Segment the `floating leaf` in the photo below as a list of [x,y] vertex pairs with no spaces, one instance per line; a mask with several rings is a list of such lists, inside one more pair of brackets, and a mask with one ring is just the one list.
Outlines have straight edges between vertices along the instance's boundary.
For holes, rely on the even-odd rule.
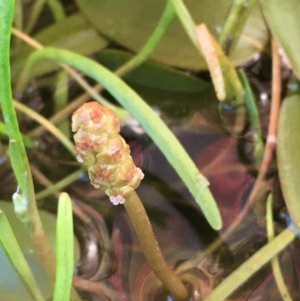
[[[153,62],[146,62],[125,76],[125,80],[129,82],[152,88],[160,89],[164,91],[176,92],[197,93],[206,91],[210,86],[209,84],[197,78],[187,75],[175,70]],[[110,69],[115,70],[130,59],[133,56],[123,51],[111,50],[103,50],[98,55],[99,61]]]
[[[134,0],[104,0],[100,1],[96,0],[76,0],[82,12],[95,27],[101,33],[122,45],[137,52],[144,45],[156,26],[164,8],[165,1],[157,0],[146,0],[142,1]],[[206,68],[206,64],[192,44],[178,20],[174,20],[152,57],[153,59],[166,64],[195,70]],[[255,53],[261,50],[266,42],[267,38],[267,31],[259,11],[256,6],[246,25],[241,38],[231,58],[234,64],[239,64],[246,61]],[[206,23],[213,35],[217,36],[223,24],[232,3],[232,0],[221,0],[217,1],[205,0],[190,0],[185,2],[196,23]]]
[[300,128],[300,95],[295,95],[289,97],[284,100],[280,114],[278,133],[278,142],[277,146],[278,158],[278,166],[280,181],[285,201],[288,209],[293,221],[299,229],[300,226],[300,201],[299,203],[300,188],[299,184],[300,180],[300,160],[299,156],[300,142],[299,134]]
[[277,0],[261,0],[262,10],[270,29],[272,33],[278,41],[284,50],[291,64],[294,71],[300,80],[300,58],[299,54],[300,44],[300,8],[298,0],[287,0],[283,1]]

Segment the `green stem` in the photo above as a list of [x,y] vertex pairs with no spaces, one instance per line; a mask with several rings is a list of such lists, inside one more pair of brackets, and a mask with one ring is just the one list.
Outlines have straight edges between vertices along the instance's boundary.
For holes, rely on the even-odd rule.
[[266,264],[275,256],[283,250],[293,241],[296,236],[295,232],[287,228],[276,237],[270,242],[259,250],[242,264],[232,273],[219,284],[203,301],[221,301],[225,300],[238,288],[243,284],[256,272],[260,269]]
[[245,92],[245,102],[251,126],[252,129],[254,133],[253,137],[254,139],[253,144],[254,142],[254,152],[256,159],[256,166],[258,170],[261,165],[263,157],[264,149],[263,137],[261,128],[259,112],[258,109],[253,92],[250,85],[246,75],[244,71],[242,69],[239,73]]
[[1,84],[0,95],[0,100],[3,116],[6,126],[9,139],[9,147],[11,164],[19,186],[24,199],[28,201],[29,226],[36,251],[41,258],[51,277],[54,278],[55,273],[54,272],[55,267],[53,265],[54,256],[44,232],[37,208],[35,199],[35,195],[32,177],[28,160],[21,134],[19,128],[15,110],[14,110],[11,90],[10,75],[10,58],[9,54],[10,50],[10,33],[14,8],[14,0],[8,0],[6,1],[0,1],[0,35],[1,39],[0,48],[0,80]]
[[68,151],[74,156],[76,155],[75,152],[73,143],[55,126],[51,123],[45,118],[44,117],[28,107],[21,103],[14,100],[13,104],[14,106],[18,111],[23,113],[39,123],[59,141],[63,144]]
[[56,22],[63,19],[65,15],[63,8],[60,2],[56,0],[36,0],[31,9],[31,14],[27,25],[25,29],[25,33],[30,33],[33,29],[37,22],[39,17],[40,17],[42,9],[44,8],[45,4],[48,4],[52,13],[53,16]]
[[200,206],[209,223],[216,229],[220,229],[222,225],[221,217],[216,203],[209,189],[207,180],[203,177],[194,163],[178,140],[166,125],[147,103],[141,99],[139,95],[114,74],[104,67],[98,64],[90,59],[66,50],[62,50],[48,47],[37,51],[31,55],[20,77],[16,90],[22,90],[25,86],[30,77],[31,71],[39,61],[46,59],[51,60],[70,65],[88,75],[95,80],[103,85],[130,113],[143,127],[156,144],[164,154],[170,163],[184,182],[193,196]]
[[[69,98],[68,81],[69,79],[68,74],[64,69],[57,74],[55,82],[54,103],[54,109],[55,113],[58,112],[67,106]],[[65,118],[61,123],[57,125],[58,129],[67,137],[70,137],[70,131],[69,122],[68,118]]]
[[134,228],[142,247],[149,264],[156,275],[160,279],[163,284],[169,291],[173,297],[177,300],[186,300],[188,296],[188,292],[187,289],[181,281],[176,275],[169,267],[165,261],[159,247],[146,212],[144,207],[140,199],[133,189],[132,192],[128,193],[125,197],[125,201],[124,206],[126,209]]
[[47,3],[55,21],[56,22],[58,22],[66,18],[66,13],[65,13],[63,5],[61,1],[59,0],[48,0]]
[[191,41],[199,52],[200,55],[202,55],[201,47],[197,35],[196,30],[196,26],[195,22],[186,7],[182,0],[169,0],[171,1],[175,11],[182,25]]
[[52,185],[41,191],[36,194],[36,200],[38,201],[48,196],[56,193],[60,191],[72,183],[79,179],[83,172],[84,171],[80,169],[70,174],[66,177]]
[[173,6],[169,0],[166,5],[165,9],[161,17],[159,22],[154,31],[150,37],[147,42],[140,51],[139,53],[126,63],[115,71],[115,74],[121,77],[128,73],[135,68],[144,62],[151,54],[157,46],[167,30],[172,21],[175,16]]
[[31,9],[31,16],[29,20],[25,29],[26,34],[27,33],[30,33],[35,25],[39,16],[40,16],[40,13],[44,6],[46,2],[46,0],[37,0],[33,5],[33,6]]
[[218,40],[220,45],[225,52],[225,53],[230,54],[234,49],[240,37],[240,35],[246,23],[254,5],[257,2],[254,0],[235,0],[232,5],[223,27],[223,28]]

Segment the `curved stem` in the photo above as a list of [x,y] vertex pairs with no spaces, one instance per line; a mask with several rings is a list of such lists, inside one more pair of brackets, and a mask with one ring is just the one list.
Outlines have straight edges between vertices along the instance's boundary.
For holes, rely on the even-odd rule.
[[156,275],[160,279],[163,284],[169,291],[176,300],[186,300],[188,296],[188,292],[185,286],[178,277],[169,267],[165,261],[161,252],[154,234],[148,217],[144,207],[140,199],[134,189],[131,192],[125,195],[125,201],[124,206],[126,209],[134,228],[140,242],[143,248],[144,253],[147,259],[149,264]]
[[40,124],[44,126],[44,128],[48,130],[57,140],[61,142],[68,151],[74,156],[76,155],[75,152],[74,147],[71,141],[56,127],[45,118],[44,117],[28,107],[21,103],[14,100],[13,104],[16,109],[21,112],[25,114]]

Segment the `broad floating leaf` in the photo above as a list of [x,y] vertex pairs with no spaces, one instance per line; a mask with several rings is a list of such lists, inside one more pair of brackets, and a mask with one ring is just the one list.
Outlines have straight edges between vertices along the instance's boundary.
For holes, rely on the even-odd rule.
[[300,46],[300,11],[299,0],[287,0],[283,1],[277,0],[261,0],[260,3],[261,3],[262,11],[265,17],[269,27],[272,33],[278,41],[285,53],[289,60],[296,75],[300,80],[300,58],[299,54]]
[[300,95],[295,95],[286,98],[283,103],[280,114],[278,133],[277,153],[278,159],[278,166],[280,181],[284,198],[289,212],[293,221],[299,229],[300,227],[300,203],[299,199],[300,191],[300,160],[299,156],[300,142]]
[[[76,0],[82,12],[98,31],[120,44],[136,52],[141,49],[153,31],[163,11],[165,5],[165,1],[157,0],[146,0],[142,1],[134,0],[104,0],[100,1],[96,0]],[[196,70],[202,69],[206,69],[206,64],[197,51],[182,27],[179,20],[175,19],[172,23],[169,29],[151,58],[163,63],[174,66]],[[259,10],[256,5],[245,27],[240,40],[233,54],[230,58],[235,65],[246,61],[255,53],[262,50],[266,42],[268,37],[266,28]],[[221,0],[217,1],[205,0],[191,0],[185,2],[192,16],[197,24],[206,23],[213,35],[217,37],[224,22],[232,2],[231,0]]]

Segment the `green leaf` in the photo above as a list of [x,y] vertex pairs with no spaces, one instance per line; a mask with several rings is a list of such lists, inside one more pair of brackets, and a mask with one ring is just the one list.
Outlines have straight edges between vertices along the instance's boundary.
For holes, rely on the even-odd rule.
[[224,53],[220,46],[208,30],[206,26],[203,24],[199,26],[198,25],[197,30],[198,38],[203,55],[207,63],[217,96],[220,101],[224,101],[234,106],[234,105],[238,106],[244,103],[244,94],[243,89],[235,69],[232,65],[230,61]]
[[163,153],[171,165],[176,171],[186,185],[192,195],[201,208],[206,218],[213,228],[220,229],[222,225],[221,217],[216,203],[208,187],[209,183],[201,174],[197,167],[178,140],[166,125],[147,103],[134,91],[115,75],[104,67],[89,59],[69,51],[49,47],[35,52],[30,58],[21,75],[20,80],[16,88],[17,92],[23,89],[30,77],[31,71],[37,64],[41,60],[47,59],[67,64],[85,73],[105,87],[130,113],[141,125]]
[[275,256],[281,252],[296,238],[296,234],[290,229],[288,228],[284,230],[270,242],[261,248],[239,266],[229,275],[224,279],[221,282],[218,286],[203,299],[203,301],[221,301],[225,300],[240,287],[258,271],[270,261]]
[[232,52],[240,38],[240,37],[245,25],[249,18],[249,16],[252,12],[252,8],[253,8],[257,0],[236,0],[232,1],[232,5],[228,14],[226,20],[220,33],[218,41],[221,47],[227,54]]
[[[52,46],[72,50],[84,55],[89,55],[100,50],[108,44],[108,40],[99,34],[80,13],[77,13],[61,20],[39,32],[34,38],[36,40],[45,46]],[[18,74],[28,58],[28,56],[34,51],[30,46],[23,47],[21,54],[18,51],[18,55],[12,62],[12,75],[13,77]],[[44,62],[39,68],[35,70],[35,76],[44,74],[57,68],[56,64],[49,62]]]
[[[174,92],[195,93],[200,93],[206,91],[210,86],[209,84],[197,78],[182,73],[178,71],[153,62],[146,62],[132,71],[124,77],[124,80],[128,82],[166,91]],[[97,56],[102,64],[108,67],[109,69],[114,70],[121,66],[133,57],[132,55],[124,51],[112,50],[102,50]]]
[[57,228],[56,251],[56,277],[54,293],[53,301],[69,301],[71,293],[72,281],[74,269],[74,242],[73,225],[72,204],[69,195],[66,193],[61,193],[59,199],[57,221]]
[[[153,31],[164,9],[165,1],[157,0],[145,0],[141,1],[137,0],[104,0],[100,1],[96,0],[76,0],[82,12],[98,31],[125,47],[137,52],[145,43]],[[206,68],[206,64],[194,47],[178,20],[174,20],[155,52],[150,58],[166,64],[179,67],[197,70]],[[246,61],[255,53],[262,49],[267,40],[267,31],[264,22],[260,13],[256,6],[245,27],[241,38],[233,54],[230,58],[234,64],[239,64]],[[216,1],[206,0],[190,0],[185,2],[196,23],[203,23],[207,24],[211,32],[217,37],[223,24],[233,0],[220,0]]]
[[0,211],[0,242],[4,249],[10,261],[18,273],[21,277],[22,281],[26,284],[28,290],[36,301],[45,301],[45,300],[38,286],[22,252],[16,238],[8,221],[3,211]]
[[28,180],[27,167],[26,160],[27,162],[26,154],[23,149],[20,145],[23,141],[21,139],[21,143],[18,141],[14,139],[10,139],[9,144],[9,154],[14,173],[17,179],[18,185],[19,185],[22,192],[28,191],[27,190],[27,182]]
[[[33,141],[29,136],[23,135],[21,132],[22,137],[25,147],[29,147],[28,148],[32,147],[33,143]],[[8,136],[6,127],[4,123],[2,122],[0,122],[0,134],[3,135]]]
[[[53,293],[53,283],[49,278],[40,260],[35,252],[33,252],[33,244],[31,240],[29,231],[24,225],[16,216],[14,212],[13,204],[9,202],[0,201],[0,205],[8,220],[19,245],[43,294],[47,300],[51,300]],[[31,295],[28,291],[25,284],[22,281],[19,275],[13,267],[2,247],[0,245],[0,265],[1,269],[0,278],[0,284],[1,300],[10,301],[33,301]],[[40,211],[40,216],[48,238],[52,246],[56,246],[56,216],[44,211]],[[78,241],[74,241],[75,257],[74,263],[79,260],[80,254],[80,250]]]
[[289,60],[296,75],[300,80],[300,58],[299,54],[300,46],[300,11],[299,0],[287,0],[283,1],[277,0],[261,0],[260,3],[261,3],[262,11],[265,17],[269,27],[272,33],[275,37],[283,49]]
[[277,149],[279,175],[282,191],[287,207],[293,221],[298,228],[300,228],[300,204],[299,200],[300,190],[300,160],[299,156],[300,142],[300,95],[296,95],[285,98],[280,113]]

